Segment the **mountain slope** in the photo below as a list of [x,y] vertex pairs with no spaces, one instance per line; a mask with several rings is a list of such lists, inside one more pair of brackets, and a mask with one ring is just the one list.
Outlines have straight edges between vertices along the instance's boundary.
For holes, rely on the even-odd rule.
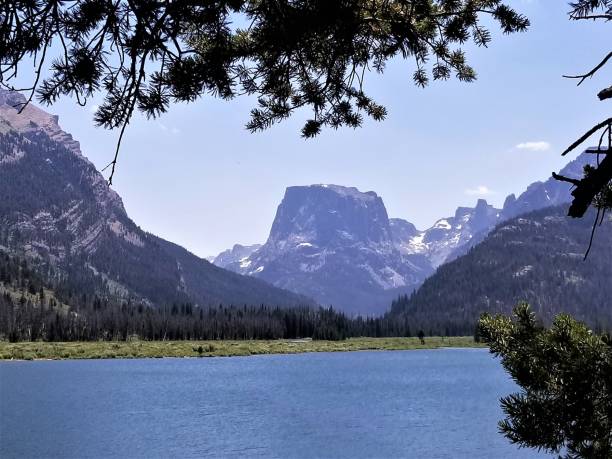
[[313,297],[322,304],[332,304],[345,312],[371,315],[381,313],[387,308],[390,300],[400,292],[410,292],[432,271],[429,263],[421,254],[401,254],[394,244],[390,222],[382,200],[373,192],[362,193],[356,189],[334,185],[289,186],[277,211],[267,242],[249,256],[227,264],[219,257],[214,261],[227,268],[265,280],[277,286]]
[[54,268],[78,290],[158,305],[182,301],[205,305],[222,303],[298,305],[311,302],[305,298],[270,286],[261,281],[223,270],[177,246],[141,230],[128,216],[118,195],[110,189],[102,176],[81,153],[77,142],[59,127],[57,118],[31,105],[18,115],[15,106],[26,100],[19,94],[0,90],[0,196],[0,250],[30,258],[42,270]]
[[593,248],[587,260],[583,261],[594,216],[592,212],[585,219],[572,219],[565,216],[566,206],[558,206],[537,211],[511,219],[499,225],[479,244],[462,257],[442,266],[428,279],[413,296],[394,302],[390,317],[400,317],[433,333],[463,334],[472,332],[476,320],[482,312],[507,314],[519,301],[528,301],[540,318],[548,323],[558,312],[567,312],[595,327],[609,329],[612,325],[612,285],[609,281],[612,277],[612,218],[607,216],[597,232]]

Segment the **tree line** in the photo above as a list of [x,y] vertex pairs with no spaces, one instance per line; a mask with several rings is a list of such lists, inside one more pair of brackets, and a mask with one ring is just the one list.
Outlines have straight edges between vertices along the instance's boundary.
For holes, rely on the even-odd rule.
[[0,297],[0,338],[11,342],[28,341],[87,341],[112,340],[125,341],[133,339],[150,340],[231,340],[308,338],[327,340],[337,340],[361,336],[410,336],[410,329],[401,327],[391,322],[377,319],[349,318],[331,308],[310,308],[306,307],[288,308],[261,306],[239,306],[198,307],[187,303],[158,308],[137,304],[109,304],[97,298],[83,307],[70,308],[65,310],[52,299],[45,299],[43,295],[37,295],[34,299],[23,296],[16,300],[7,292]]
[[606,332],[612,330],[612,312],[610,305],[612,286],[609,281],[612,271],[609,248],[612,244],[612,221],[609,216],[598,218],[598,235],[593,244],[588,260],[583,260],[583,254],[589,242],[590,218],[596,216],[596,209],[589,210],[586,219],[573,219],[565,216],[565,206],[543,209],[516,217],[499,226],[483,241],[463,256],[443,265],[412,294],[400,296],[392,305],[388,314],[395,317],[404,317],[416,328],[423,328],[428,335],[464,335],[473,333],[475,323],[483,312],[509,314],[518,303],[527,302],[540,320],[548,327],[559,313],[566,313],[589,326],[594,332]]
[[157,307],[129,300],[122,301],[96,294],[77,293],[59,284],[56,289],[50,289],[36,269],[32,269],[26,260],[4,254],[0,256],[0,339],[11,341],[76,341],[141,339],[146,340],[205,340],[290,339],[305,338],[337,340],[360,336],[379,337],[413,335],[407,321],[384,318],[352,318],[331,308],[296,307],[291,308],[263,305],[220,305],[213,307],[202,307],[186,302]]

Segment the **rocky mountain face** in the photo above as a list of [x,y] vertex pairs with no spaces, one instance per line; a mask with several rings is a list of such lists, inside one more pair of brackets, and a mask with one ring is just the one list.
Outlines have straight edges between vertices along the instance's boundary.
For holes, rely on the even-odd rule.
[[612,267],[610,261],[612,242],[612,218],[607,214],[597,230],[592,249],[587,260],[583,260],[586,251],[595,214],[592,209],[583,219],[573,219],[566,216],[567,204],[555,207],[549,207],[509,219],[497,226],[484,240],[465,255],[440,267],[411,297],[405,297],[395,302],[389,315],[395,319],[399,317],[430,333],[471,334],[477,319],[482,312],[509,314],[519,301],[528,301],[540,319],[548,323],[560,312],[568,313],[597,329],[608,330],[612,327],[612,311],[610,307]]
[[104,178],[82,154],[78,142],[60,128],[57,117],[29,104],[20,115],[17,110],[26,99],[18,93],[0,90],[0,211],[0,250],[29,258],[42,273],[52,273],[56,280],[69,283],[79,293],[92,294],[158,305],[180,302],[190,302],[204,306],[211,304],[267,304],[294,305],[307,303],[312,300],[270,286],[259,280],[238,275],[219,268],[176,245],[141,230],[128,216],[120,198],[107,184]]
[[457,208],[454,216],[438,220],[431,228],[423,231],[414,231],[401,234],[396,233],[395,239],[398,247],[404,254],[421,254],[428,259],[432,267],[436,268],[445,262],[454,251],[468,242],[478,233],[489,230],[498,222],[500,211],[489,204],[481,198],[474,208],[464,207]]
[[430,264],[422,254],[402,254],[395,245],[392,227],[399,222],[391,223],[381,198],[373,192],[362,193],[356,189],[333,185],[289,186],[277,211],[267,242],[248,256],[227,264],[217,256],[215,263],[233,270],[268,281],[274,285],[312,297],[322,304],[331,305],[347,312],[370,315],[380,313],[387,309],[390,300],[402,292],[410,292],[432,272]]
[[[454,216],[438,220],[431,228],[423,231],[397,233],[396,242],[402,253],[420,253],[427,257],[434,268],[457,258],[482,241],[495,226],[516,216],[538,210],[571,202],[570,185],[556,180],[551,177],[546,181],[533,183],[522,193],[517,198],[513,193],[506,198],[503,209],[497,209],[489,205],[485,200],[479,199],[474,208],[464,207],[459,207],[456,211]],[[586,164],[593,164],[596,160],[595,155],[583,153],[561,170],[561,174],[573,178],[581,178]]]
[[403,219],[399,218],[390,218],[389,221],[391,230],[391,234],[393,242],[396,246],[400,247],[404,242],[409,240],[414,237],[422,233],[415,226],[415,225]]

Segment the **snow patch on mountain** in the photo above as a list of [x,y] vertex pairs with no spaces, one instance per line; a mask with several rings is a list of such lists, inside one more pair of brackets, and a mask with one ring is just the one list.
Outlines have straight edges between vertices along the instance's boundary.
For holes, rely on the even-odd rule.
[[[495,225],[498,219],[500,210],[493,207],[481,198],[474,208],[464,207],[459,207],[454,216],[441,219],[435,222],[433,226],[428,229],[403,236],[399,234],[394,235],[394,239],[399,250],[405,254],[422,254],[428,259],[434,269],[445,262],[456,249],[469,242],[475,234],[484,229],[490,229]],[[400,226],[396,225],[392,229]]]

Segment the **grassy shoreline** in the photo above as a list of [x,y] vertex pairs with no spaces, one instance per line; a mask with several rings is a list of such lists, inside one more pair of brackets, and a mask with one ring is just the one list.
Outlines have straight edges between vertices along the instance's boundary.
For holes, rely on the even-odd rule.
[[86,342],[26,342],[16,343],[0,342],[0,360],[41,360],[129,358],[198,357],[223,357],[274,354],[291,354],[313,352],[340,352],[374,350],[404,350],[435,349],[445,347],[461,347],[468,348],[485,346],[475,342],[472,337],[427,337],[423,346],[417,338],[353,338],[341,341],[285,340],[205,341],[168,341]]

